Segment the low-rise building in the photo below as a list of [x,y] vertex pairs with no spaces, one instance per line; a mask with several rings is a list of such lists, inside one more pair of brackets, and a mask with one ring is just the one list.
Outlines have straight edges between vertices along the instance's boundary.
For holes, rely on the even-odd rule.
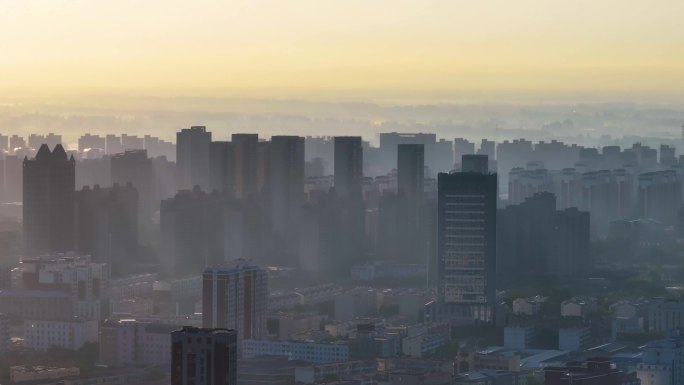
[[684,301],[673,301],[662,299],[657,299],[650,302],[648,306],[648,318],[647,327],[649,332],[657,332],[664,333],[684,327]]
[[535,332],[535,328],[531,325],[526,326],[508,326],[504,328],[504,347],[508,349],[517,349],[522,350],[530,348],[530,346],[534,338]]
[[635,373],[627,373],[615,368],[610,359],[604,358],[591,358],[583,362],[574,362],[570,363],[566,366],[551,366],[544,369],[544,384],[549,385],[582,384],[585,385],[640,385],[641,383]]
[[489,349],[476,352],[472,351],[463,351],[459,352],[455,360],[455,369],[456,373],[462,373],[477,372],[485,370],[494,371],[508,371],[515,372],[520,371],[521,361],[521,357],[517,352],[499,349]]
[[596,298],[590,297],[574,297],[561,303],[561,310],[560,315],[563,317],[580,317],[585,318],[596,312],[597,308],[597,302]]
[[242,358],[252,358],[264,356],[277,356],[286,357],[292,360],[302,360],[315,363],[327,363],[343,361],[348,361],[350,356],[349,351],[349,346],[346,342],[342,341],[331,343],[325,343],[302,341],[285,341],[263,340],[243,340],[241,344]]
[[541,311],[543,304],[547,301],[547,297],[539,296],[524,298],[516,298],[513,302],[513,314],[518,315],[536,315]]
[[17,289],[19,290],[6,290],[0,291],[0,312],[10,317],[22,319],[38,319],[53,320],[70,319],[74,314],[73,302],[68,293],[60,291],[32,290]]
[[107,321],[101,326],[99,336],[99,363],[111,367],[117,367],[133,365],[169,365],[171,360],[171,344],[170,333],[181,327],[177,325],[145,322],[133,319],[126,319],[117,321]]
[[314,384],[319,383],[327,379],[332,378],[344,379],[368,373],[373,373],[377,370],[377,365],[375,361],[348,361],[297,367],[295,369],[295,381],[299,384]]
[[560,350],[573,351],[580,351],[589,348],[591,341],[591,329],[587,326],[578,326],[580,327],[560,328],[558,332],[559,338],[558,342]]
[[641,381],[641,385],[663,385],[678,384],[684,382],[684,338],[678,333],[674,332],[671,336],[664,340],[652,341],[647,344],[643,350],[642,359],[637,368],[637,376]]
[[44,383],[51,380],[58,380],[70,377],[76,377],[80,375],[80,369],[76,367],[61,368],[57,367],[35,366],[12,366],[10,369],[10,381],[14,384],[28,382],[35,383],[39,382]]
[[54,346],[72,350],[76,350],[82,347],[86,343],[98,341],[98,321],[94,320],[87,320],[76,318],[64,321],[46,320],[24,320],[24,332],[25,346],[34,350],[45,351]]

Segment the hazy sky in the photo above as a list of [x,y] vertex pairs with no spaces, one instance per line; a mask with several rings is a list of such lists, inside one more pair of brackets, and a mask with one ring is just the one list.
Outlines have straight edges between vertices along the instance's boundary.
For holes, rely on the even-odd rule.
[[293,92],[442,92],[447,91],[520,92],[677,93],[684,89],[684,0],[490,0],[486,1],[434,0],[245,0],[202,1],[152,0],[0,0],[0,86],[8,90],[32,90],[38,93],[87,87],[121,90],[155,90],[160,93],[187,90],[206,92],[229,89],[266,95]]

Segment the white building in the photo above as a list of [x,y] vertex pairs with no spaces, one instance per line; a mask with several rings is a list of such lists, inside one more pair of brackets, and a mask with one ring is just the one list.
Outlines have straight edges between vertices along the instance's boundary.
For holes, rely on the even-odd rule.
[[534,337],[534,326],[508,326],[504,328],[504,347],[507,349],[524,350],[529,348],[532,341]]
[[346,342],[322,343],[303,341],[283,341],[261,340],[243,340],[241,344],[242,358],[253,358],[261,356],[277,356],[286,357],[290,360],[303,360],[315,363],[329,363],[349,360],[349,347]]
[[41,289],[48,290],[60,290],[68,292],[72,298],[79,300],[91,300],[105,297],[108,291],[110,276],[109,265],[105,263],[94,263],[90,255],[79,255],[72,253],[58,253],[45,255],[35,258],[26,258],[21,261],[22,285],[23,289],[37,290]]
[[547,301],[547,297],[537,296],[532,297],[524,298],[516,298],[513,302],[513,314],[518,315],[535,315],[539,313],[543,304]]
[[72,350],[76,350],[82,347],[86,343],[98,341],[98,321],[75,318],[74,319],[65,321],[29,320],[24,320],[24,330],[25,346],[32,349],[42,351],[47,351],[50,347],[54,346]]
[[682,336],[674,335],[665,340],[655,341],[649,342],[643,351],[642,362],[637,365],[637,376],[641,381],[641,385],[661,385],[680,384],[684,379],[684,339]]
[[587,349],[589,347],[591,340],[591,331],[589,327],[585,326],[586,327],[564,328],[559,329],[559,350],[574,351],[579,351]]
[[684,327],[684,301],[667,301],[660,299],[651,302],[648,307],[648,328],[650,332],[667,332]]
[[107,366],[114,367],[133,365],[169,365],[171,361],[171,340],[170,335],[172,331],[180,329],[180,326],[145,322],[138,321],[134,319],[125,319],[117,321],[108,321],[102,325],[99,335],[99,363]]
[[561,303],[561,311],[560,315],[563,317],[581,317],[585,318],[594,313],[597,309],[597,300],[592,297],[574,297]]
[[238,334],[238,340],[264,338],[267,334],[266,326],[268,303],[268,270],[250,264],[245,260],[236,260],[231,264],[223,266],[207,268],[203,274],[203,293],[202,300],[203,328],[224,328],[236,330]]

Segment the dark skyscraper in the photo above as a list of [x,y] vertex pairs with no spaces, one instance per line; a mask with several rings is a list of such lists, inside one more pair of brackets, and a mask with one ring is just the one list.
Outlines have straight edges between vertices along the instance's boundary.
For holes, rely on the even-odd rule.
[[451,316],[492,321],[496,295],[495,275],[496,271],[496,221],[497,199],[497,174],[478,172],[459,172],[450,174],[442,173],[438,174],[438,237],[437,241],[438,263],[438,301]]
[[112,156],[110,163],[111,177],[112,183],[117,183],[123,187],[130,183],[138,192],[138,210],[141,227],[149,227],[152,221],[152,216],[158,208],[159,197],[156,188],[154,173],[152,166],[152,161],[148,158],[146,150],[130,150]]
[[284,239],[296,240],[300,214],[304,199],[304,138],[297,136],[272,136],[270,150],[270,165],[269,169],[270,177],[270,197],[272,225],[276,235]]
[[68,157],[62,145],[56,145],[52,153],[46,144],[42,144],[34,159],[25,159],[23,165],[23,230],[25,242],[25,255],[34,256],[50,252],[60,252],[73,251],[74,245],[75,160]]
[[210,167],[210,145],[212,138],[211,132],[207,132],[205,126],[194,126],[189,129],[182,129],[177,135],[176,157],[178,173],[178,188],[183,189],[190,190],[196,185],[200,186],[204,191],[208,191],[210,187],[209,179]]
[[160,210],[160,261],[165,271],[177,274],[200,273],[206,266],[223,262],[224,258],[224,211],[225,203],[224,196],[218,193],[208,194],[195,187],[192,191],[181,190],[174,197],[161,201]]
[[472,154],[468,155],[464,155],[462,158],[462,172],[471,172],[487,174],[488,170],[488,155],[475,155]]
[[420,144],[398,144],[398,150],[397,173],[398,190],[399,194],[405,196],[412,201],[420,200],[423,196],[424,184],[424,145]]
[[237,331],[227,329],[206,329],[186,326],[171,333],[171,366],[172,370],[171,379],[171,385],[237,385]]
[[233,150],[234,146],[231,142],[221,141],[215,141],[210,143],[210,178],[211,190],[215,190],[227,193],[232,196],[233,191],[232,182],[233,178],[232,177],[233,173],[232,169],[233,165]]
[[362,195],[363,165],[363,154],[361,137],[334,137],[334,185],[337,196],[344,199],[361,199]]
[[[394,234],[398,237],[390,242],[396,245],[388,247],[396,249],[396,253],[387,257],[411,263],[426,263],[426,256],[427,226],[424,225],[424,171],[425,167],[424,158],[424,144],[398,144],[398,150],[397,169],[398,195],[395,199],[390,193],[383,196],[381,205],[382,227],[391,234],[393,229],[398,231]],[[392,215],[399,216],[393,220]],[[395,206],[391,205],[394,200]]]
[[87,186],[76,192],[76,248],[79,253],[91,255],[94,261],[109,263],[114,271],[121,272],[121,268],[135,261],[138,244],[138,194],[135,188],[130,184],[123,187],[116,184],[111,188],[101,188],[96,184],[92,189]]
[[258,180],[259,150],[258,134],[248,134],[233,134],[231,138],[233,146],[233,167],[232,171],[233,179],[233,189],[235,197],[240,198],[245,198],[259,191]]

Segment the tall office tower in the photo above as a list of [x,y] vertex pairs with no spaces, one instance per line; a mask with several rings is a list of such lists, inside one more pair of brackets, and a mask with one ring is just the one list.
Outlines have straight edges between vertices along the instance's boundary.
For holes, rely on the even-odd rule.
[[211,132],[206,131],[206,127],[202,126],[193,126],[189,129],[183,129],[177,133],[176,148],[177,155],[176,155],[178,174],[178,188],[182,189],[191,190],[196,184],[204,191],[209,191],[210,153],[210,145],[212,138]]
[[92,135],[88,133],[82,135],[78,140],[78,149],[81,153],[87,149],[99,149],[106,150],[106,139],[98,135]]
[[25,242],[25,255],[32,256],[50,252],[59,252],[72,251],[74,247],[74,213],[75,181],[75,162],[73,157],[69,158],[61,145],[56,145],[52,153],[46,144],[42,144],[34,159],[24,159],[23,166],[23,231]]
[[270,204],[272,225],[276,235],[283,241],[298,239],[297,234],[301,209],[304,199],[304,138],[297,136],[272,136],[270,150],[270,165],[269,169],[270,177]]
[[112,156],[110,161],[111,179],[112,183],[118,183],[119,185],[124,186],[131,183],[138,193],[138,212],[139,222],[142,228],[150,228],[152,221],[152,217],[158,207],[159,199],[157,194],[154,174],[151,161],[147,156],[146,150],[132,150],[121,153]]
[[171,359],[171,385],[237,385],[237,334],[235,330],[223,329],[208,329],[186,326],[171,333],[171,344],[172,348]]
[[27,146],[26,142],[24,138],[14,134],[9,139],[9,144],[10,154],[14,154],[16,149],[26,148]]
[[[382,223],[383,228],[389,226],[390,231],[394,225],[399,227],[398,237],[395,242],[399,247],[398,253],[395,257],[405,262],[414,263],[425,263],[427,255],[427,226],[424,226],[424,152],[424,144],[399,144],[398,149],[397,172],[398,197],[399,205],[394,209],[398,210],[399,217],[395,224]],[[381,212],[383,222],[392,218],[386,218],[387,214],[393,212],[386,209],[391,206],[391,197],[382,197],[383,204]]]
[[233,143],[224,141],[215,141],[210,143],[210,186],[212,191],[214,190],[228,194],[233,197],[232,184],[233,153]]
[[363,164],[363,159],[362,142],[361,137],[350,137],[334,137],[334,185],[337,196],[344,199],[362,199]]
[[130,183],[124,187],[114,184],[113,188],[100,188],[97,184],[92,188],[86,187],[76,192],[76,249],[79,253],[91,255],[94,261],[108,263],[115,272],[121,272],[125,266],[130,266],[137,256],[138,240],[138,192]]
[[207,268],[203,275],[203,292],[202,297],[203,319],[203,328],[228,328],[238,330],[238,340],[249,339],[261,339],[268,334],[266,326],[268,305],[268,272],[264,269],[250,264],[245,260],[237,260],[228,265]]
[[238,198],[246,198],[259,192],[258,180],[259,148],[258,134],[252,134],[244,133],[242,134],[233,134],[231,138],[234,150],[232,174],[234,196]]
[[496,221],[497,199],[497,175],[485,172],[459,172],[450,174],[442,173],[438,174],[438,235],[437,239],[438,265],[438,301],[445,311],[451,316],[488,321],[493,321],[496,298]]
[[424,190],[424,145],[420,144],[399,144],[398,149],[397,174],[398,191],[400,195],[404,195],[411,201],[416,201],[422,199]]
[[105,150],[106,154],[111,155],[117,154],[123,152],[124,152],[124,148],[122,144],[121,138],[117,136],[112,134],[108,134],[105,138]]

